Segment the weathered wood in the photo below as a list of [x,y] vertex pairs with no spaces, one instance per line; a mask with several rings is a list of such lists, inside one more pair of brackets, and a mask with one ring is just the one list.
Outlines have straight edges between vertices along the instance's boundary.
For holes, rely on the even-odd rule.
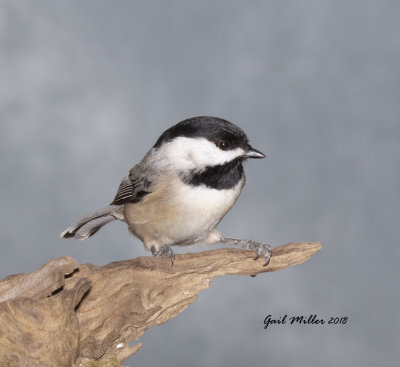
[[141,343],[129,348],[129,343],[139,339],[146,329],[155,324],[161,324],[176,316],[197,299],[198,292],[209,287],[213,278],[223,275],[251,275],[278,270],[304,262],[322,248],[320,242],[292,243],[274,248],[270,264],[264,268],[262,259],[254,261],[254,252],[229,248],[178,255],[173,266],[168,258],[141,257],[130,260],[116,262],[103,266],[88,264],[79,265],[72,258],[66,257],[50,261],[33,273],[11,276],[0,281],[0,354],[0,367],[7,366],[61,367],[66,366],[116,366],[140,349]]

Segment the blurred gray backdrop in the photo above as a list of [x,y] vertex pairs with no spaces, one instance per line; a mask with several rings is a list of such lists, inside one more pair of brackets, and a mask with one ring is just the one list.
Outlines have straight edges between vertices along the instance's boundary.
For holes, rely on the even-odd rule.
[[[236,205],[219,226],[226,235],[269,241],[273,246],[292,241],[323,241],[323,250],[303,265],[255,277],[227,277],[218,279],[184,313],[166,324],[149,329],[142,338],[144,348],[126,363],[138,366],[360,366],[397,366],[399,332],[400,142],[400,2],[396,0],[214,1],[97,1],[2,1],[0,7],[0,208],[1,238],[0,276],[32,271],[51,258],[69,254],[79,261],[100,264],[147,254],[138,240],[131,237],[123,223],[112,223],[86,242],[59,240],[59,233],[78,218],[110,202],[123,175],[142,157],[164,129],[183,119],[198,115],[216,115],[240,125],[248,134],[253,145],[268,155],[266,159],[246,163],[248,183]],[[276,326],[263,330],[263,319],[270,313],[273,317],[316,314],[321,318],[349,316],[347,325],[303,326]]]

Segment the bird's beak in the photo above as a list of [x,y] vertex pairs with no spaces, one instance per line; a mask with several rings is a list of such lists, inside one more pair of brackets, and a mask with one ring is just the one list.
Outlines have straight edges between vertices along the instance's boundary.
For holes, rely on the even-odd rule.
[[265,154],[255,149],[250,146],[249,147],[245,153],[244,153],[242,157],[245,158],[265,158]]

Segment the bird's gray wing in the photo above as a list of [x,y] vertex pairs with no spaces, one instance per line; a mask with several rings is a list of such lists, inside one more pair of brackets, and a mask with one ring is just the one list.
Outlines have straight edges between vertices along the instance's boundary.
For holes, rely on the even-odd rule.
[[136,165],[123,179],[118,189],[117,193],[115,197],[110,205],[120,205],[128,203],[134,203],[138,202],[144,198],[147,194],[151,193],[151,188],[152,184],[141,171]]

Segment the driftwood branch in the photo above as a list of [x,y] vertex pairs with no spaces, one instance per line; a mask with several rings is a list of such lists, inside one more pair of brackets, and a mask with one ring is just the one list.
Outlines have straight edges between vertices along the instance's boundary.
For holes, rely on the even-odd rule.
[[135,259],[116,262],[103,266],[88,264],[78,265],[74,259],[67,257],[51,260],[33,273],[10,276],[0,281],[0,366],[60,367],[75,366],[120,366],[121,362],[138,351],[142,343],[130,347],[130,343],[139,339],[146,329],[155,324],[161,324],[176,316],[197,299],[198,292],[209,287],[213,278],[223,275],[254,275],[265,272],[278,271],[290,265],[296,265],[305,261],[322,248],[320,242],[292,243],[274,248],[270,264],[264,268],[262,259],[254,261],[254,252],[227,248],[177,256],[173,268],[168,258],[139,257]]

